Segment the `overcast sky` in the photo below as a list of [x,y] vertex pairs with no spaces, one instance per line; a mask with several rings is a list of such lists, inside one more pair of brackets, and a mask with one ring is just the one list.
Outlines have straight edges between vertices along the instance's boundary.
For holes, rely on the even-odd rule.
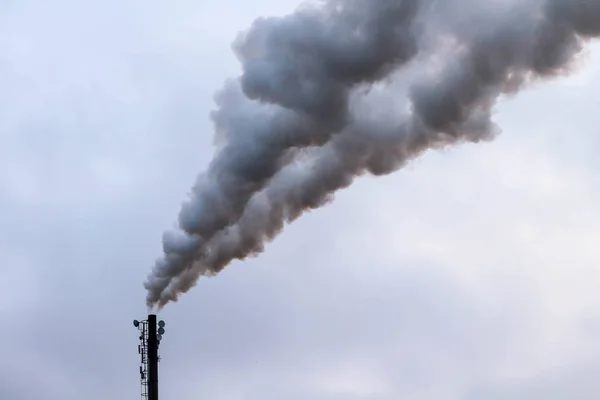
[[[600,223],[599,128],[600,48],[590,50],[586,64],[572,77],[543,84],[500,104],[496,117],[504,133],[493,142],[429,153],[393,176],[363,179],[337,196],[334,204],[305,216],[288,228],[259,258],[231,265],[219,277],[201,280],[199,285],[159,315],[168,323],[161,347],[161,399],[272,400],[433,400],[596,399],[600,394]],[[239,74],[239,66],[231,50],[232,39],[257,16],[287,13],[297,5],[297,0],[221,1],[106,0],[102,2],[21,0],[1,2],[0,17],[0,400],[136,399],[139,394],[137,334],[131,320],[145,318],[143,282],[161,248],[162,230],[171,227],[195,175],[207,165],[212,155],[212,132],[208,114],[213,107],[213,94],[226,78]]]

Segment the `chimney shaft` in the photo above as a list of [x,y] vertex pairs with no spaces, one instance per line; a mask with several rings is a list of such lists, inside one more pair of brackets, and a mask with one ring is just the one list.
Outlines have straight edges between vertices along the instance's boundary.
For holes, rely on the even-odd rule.
[[148,339],[147,343],[148,349],[148,400],[158,400],[158,351],[157,328],[157,319],[156,315],[152,314],[148,316]]

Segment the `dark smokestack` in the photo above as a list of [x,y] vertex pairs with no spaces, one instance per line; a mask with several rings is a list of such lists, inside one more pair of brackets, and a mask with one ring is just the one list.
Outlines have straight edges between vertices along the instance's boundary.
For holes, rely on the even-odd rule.
[[157,316],[151,313],[148,317],[148,337],[147,341],[148,349],[148,400],[158,400],[158,350],[157,327]]
[[148,307],[163,306],[191,288],[200,276],[214,276],[233,260],[262,253],[264,244],[276,236],[286,223],[331,200],[335,192],[350,185],[356,177],[366,173],[379,175],[391,173],[427,150],[458,144],[492,139],[499,130],[491,117],[499,97],[515,93],[527,84],[568,72],[587,40],[600,34],[600,0],[332,0],[302,7],[290,16],[257,20],[235,45],[245,73],[237,80],[229,81],[217,97],[218,109],[213,115],[219,151],[204,174],[200,176],[179,216],[179,230],[163,235],[163,256],[157,262],[146,282]]

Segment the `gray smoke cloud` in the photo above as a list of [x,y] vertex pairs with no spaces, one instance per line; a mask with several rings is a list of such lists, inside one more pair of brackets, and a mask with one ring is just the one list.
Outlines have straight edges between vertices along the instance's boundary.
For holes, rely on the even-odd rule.
[[366,173],[381,175],[391,173],[427,150],[455,144],[493,139],[499,130],[492,120],[493,108],[500,97],[513,94],[530,83],[569,72],[587,40],[600,34],[600,0],[495,0],[484,2],[473,0],[337,0],[304,6],[288,17],[256,20],[251,29],[236,41],[235,48],[244,68],[242,77],[228,82],[216,98],[218,109],[213,114],[218,152],[205,173],[200,176],[179,216],[179,227],[163,236],[163,256],[157,262],[145,283],[148,307],[163,306],[194,286],[200,277],[217,274],[232,261],[256,255],[289,223],[307,211],[327,204],[336,191],[349,186],[355,178]]

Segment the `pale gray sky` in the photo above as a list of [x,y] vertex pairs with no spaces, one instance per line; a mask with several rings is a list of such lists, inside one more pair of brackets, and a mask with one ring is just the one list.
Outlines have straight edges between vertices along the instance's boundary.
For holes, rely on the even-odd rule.
[[[496,116],[504,132],[496,141],[428,154],[393,176],[362,179],[338,196],[334,203],[295,222],[258,258],[230,266],[216,278],[206,279],[159,315],[168,322],[162,349],[160,392],[163,399],[418,400],[596,399],[600,394],[600,208],[600,180],[596,156],[599,145],[600,48],[591,48],[587,62],[572,78],[545,83],[502,103]],[[209,119],[213,94],[226,78],[240,71],[230,43],[256,16],[280,14],[292,10],[298,1],[110,0],[95,4],[70,0],[5,2],[0,8],[0,318],[0,400],[132,399],[139,396],[137,334],[130,321],[145,317],[143,281],[159,251],[162,232],[173,224],[188,188],[212,156],[212,134]]]

